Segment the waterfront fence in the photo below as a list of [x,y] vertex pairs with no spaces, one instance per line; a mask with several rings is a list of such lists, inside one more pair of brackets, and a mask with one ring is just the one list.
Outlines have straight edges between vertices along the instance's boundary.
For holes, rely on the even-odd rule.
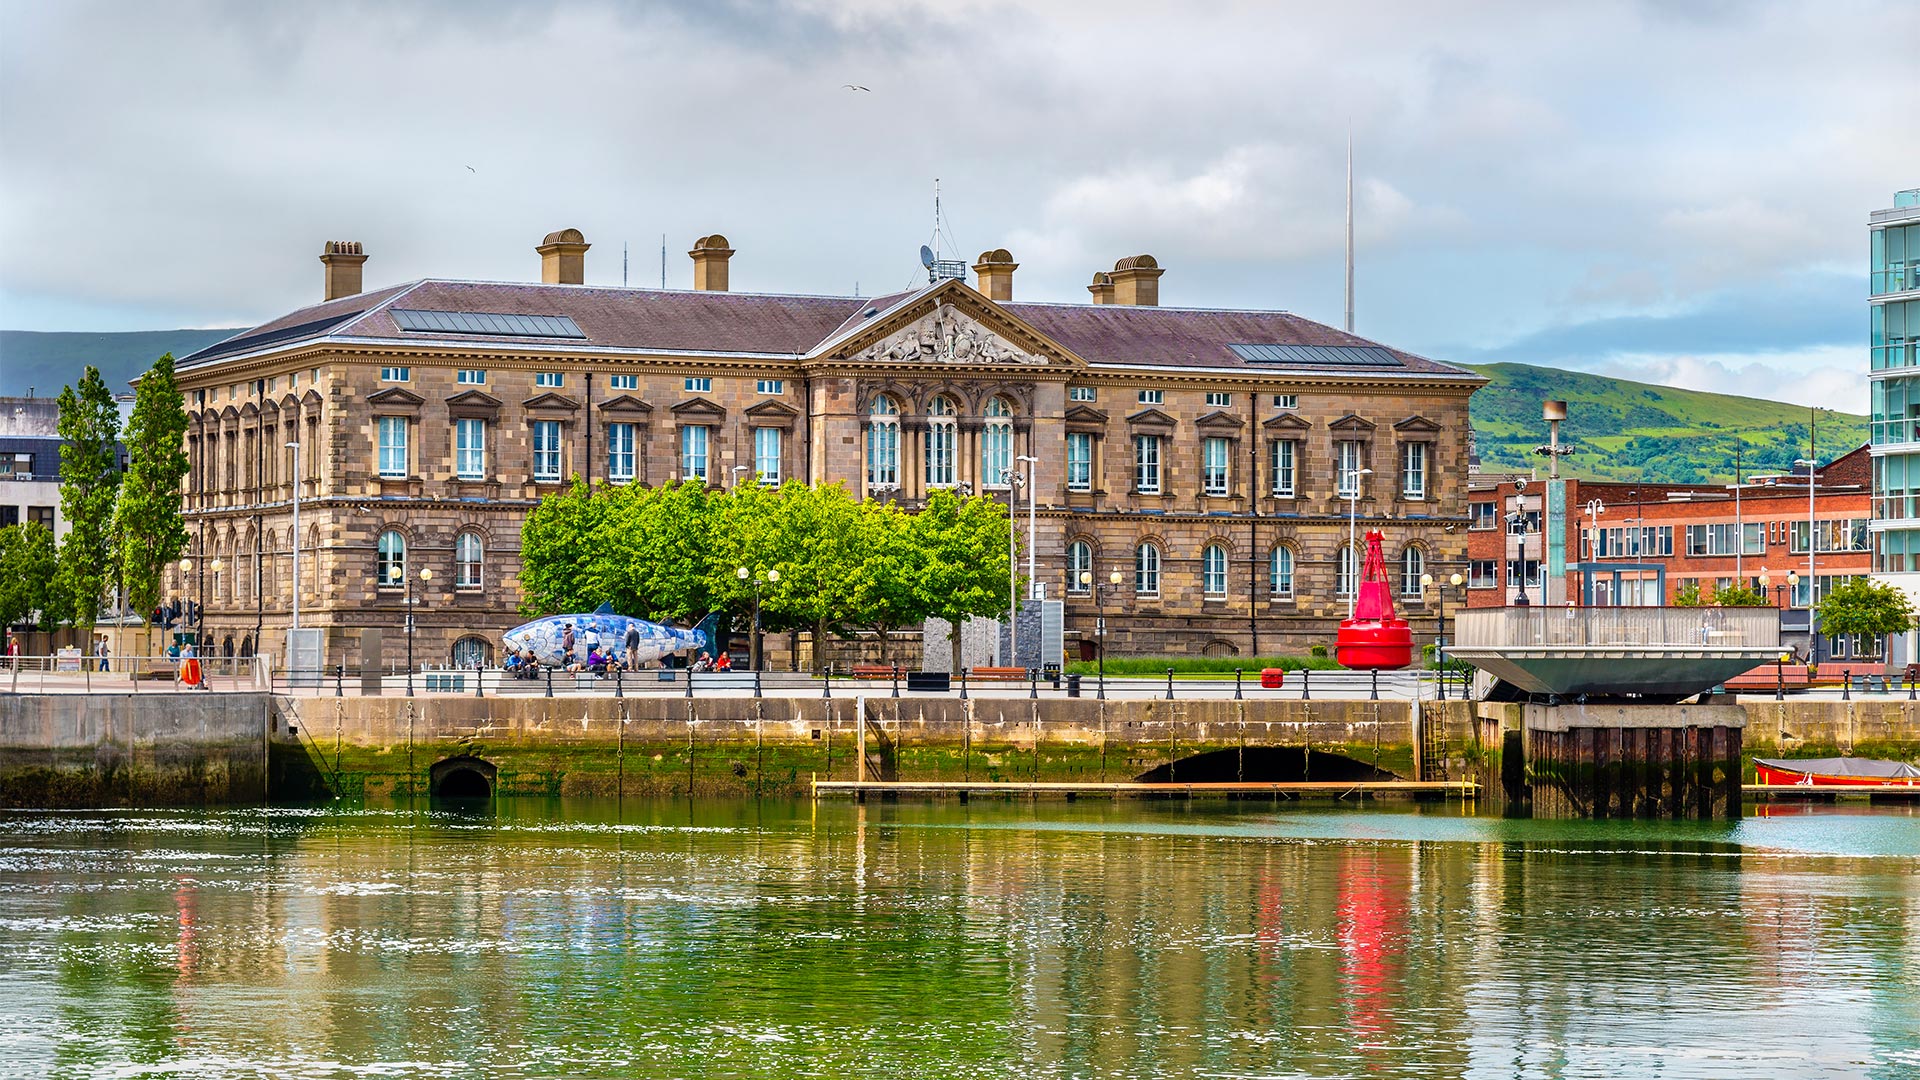
[[1659,607],[1559,607],[1540,605],[1466,610],[1455,615],[1455,645],[1462,647],[1501,647],[1505,646],[1710,648],[1715,647],[1778,647],[1780,640],[1780,614],[1775,608]]

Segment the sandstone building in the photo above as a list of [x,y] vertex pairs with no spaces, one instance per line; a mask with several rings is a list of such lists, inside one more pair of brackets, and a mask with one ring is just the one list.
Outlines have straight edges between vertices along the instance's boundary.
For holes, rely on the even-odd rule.
[[392,662],[412,579],[422,663],[490,659],[499,633],[517,622],[519,525],[537,500],[569,483],[828,481],[912,507],[943,485],[1019,501],[1023,543],[1027,493],[1009,480],[1033,456],[1039,585],[1064,601],[1068,652],[1090,651],[1096,613],[1105,611],[1115,653],[1266,653],[1331,641],[1359,565],[1347,545],[1350,518],[1384,532],[1399,595],[1422,634],[1434,630],[1419,578],[1465,568],[1468,399],[1481,377],[1283,312],[1158,307],[1161,266],[1143,254],[1094,275],[1089,304],[1015,302],[1013,257],[1003,249],[981,254],[974,286],[952,277],[882,298],[729,293],[731,245],[719,234],[695,242],[693,291],[584,285],[585,238],[562,229],[540,243],[541,284],[428,279],[362,292],[363,250],[354,242],[325,245],[325,299],[184,358],[178,372],[190,418],[187,504],[194,565],[174,573],[174,594],[201,600],[214,645],[282,653],[291,608],[293,499],[300,494],[301,625],[325,628],[328,663]]

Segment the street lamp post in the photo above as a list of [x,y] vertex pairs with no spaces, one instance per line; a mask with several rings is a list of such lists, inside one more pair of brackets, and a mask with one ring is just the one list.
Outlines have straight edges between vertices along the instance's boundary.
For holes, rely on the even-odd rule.
[[736,576],[738,580],[752,583],[754,604],[752,634],[750,640],[750,665],[756,672],[761,670],[762,653],[761,634],[761,585],[779,582],[780,576],[777,569],[771,569],[757,573],[749,571],[745,566],[736,568]]
[[1372,475],[1371,468],[1362,468],[1349,472],[1347,486],[1347,496],[1349,503],[1349,544],[1345,554],[1350,570],[1347,583],[1349,595],[1349,618],[1354,617],[1361,566],[1357,548],[1357,506],[1363,477]]
[[1017,593],[1017,536],[1012,524],[1012,516],[1017,508],[1018,489],[1026,485],[1027,479],[1025,473],[1010,468],[1001,471],[1001,481],[1009,486],[1009,598],[1010,602],[1008,623],[1010,660],[1018,664],[1017,631],[1018,602]]
[[1530,606],[1530,601],[1526,592],[1527,578],[1525,567],[1525,516],[1520,510],[1509,512],[1506,518],[1510,532],[1518,527],[1518,595],[1515,601],[1515,606]]
[[[414,697],[414,643],[415,623],[412,579],[406,576],[398,562],[389,565],[389,581],[398,584],[404,579],[406,608],[405,629],[407,644],[407,696]],[[419,578],[423,584],[430,582],[433,576],[432,569],[424,567],[419,571]]]
[[293,485],[291,506],[292,522],[291,574],[292,582],[291,618],[290,629],[297,631],[300,627],[300,563],[299,559],[300,523],[301,444],[291,440],[284,445],[293,451]]
[[[1446,676],[1445,593],[1430,573],[1422,573],[1420,580],[1423,591],[1428,587],[1435,587],[1438,622],[1438,631],[1436,645],[1436,656],[1439,666],[1439,700],[1446,700]],[[1461,586],[1464,579],[1459,573],[1454,573],[1444,582],[1456,588]]]
[[[1090,571],[1082,571],[1079,579],[1081,584],[1094,593],[1097,612],[1096,637],[1096,652],[1098,667],[1097,700],[1105,700],[1104,683],[1104,659],[1106,627],[1104,599]],[[1110,572],[1108,582],[1110,589],[1117,590],[1123,578],[1122,572],[1116,569]]]
[[1034,467],[1038,464],[1039,458],[1023,455],[1014,460],[1028,464],[1026,485],[1029,497],[1029,527],[1028,538],[1029,560],[1029,594],[1032,599],[1039,599],[1039,587],[1037,579],[1036,505],[1037,501],[1037,478]]
[[741,473],[751,471],[751,467],[746,465],[737,465],[730,468],[732,476],[732,487],[736,489],[739,487]]

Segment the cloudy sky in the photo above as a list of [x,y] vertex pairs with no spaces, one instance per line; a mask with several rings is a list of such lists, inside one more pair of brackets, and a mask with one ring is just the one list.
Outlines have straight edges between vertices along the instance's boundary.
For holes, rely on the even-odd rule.
[[1083,302],[1091,273],[1139,251],[1162,261],[1164,304],[1282,308],[1339,323],[1345,152],[1350,131],[1357,160],[1358,330],[1444,360],[1532,362],[1864,411],[1866,215],[1920,180],[1916,3],[1411,3],[1054,3],[708,0],[684,3],[0,3],[0,327],[45,330],[114,330],[251,324],[318,299],[323,240],[362,240],[369,286],[417,278],[537,279],[536,242],[552,228],[579,227],[592,243],[588,280],[617,285],[627,244],[633,285],[659,285],[663,233],[668,286],[689,286],[691,240],[718,230],[733,241],[735,289],[824,293],[891,291],[915,281],[938,176],[948,218],[944,251],[1013,250],[1018,298]]

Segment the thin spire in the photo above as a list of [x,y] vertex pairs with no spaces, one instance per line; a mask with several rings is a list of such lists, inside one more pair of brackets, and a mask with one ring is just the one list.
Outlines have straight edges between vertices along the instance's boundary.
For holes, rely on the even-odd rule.
[[1354,331],[1354,242],[1353,219],[1353,141],[1350,123],[1347,162],[1345,236],[1345,330],[1350,333]]

